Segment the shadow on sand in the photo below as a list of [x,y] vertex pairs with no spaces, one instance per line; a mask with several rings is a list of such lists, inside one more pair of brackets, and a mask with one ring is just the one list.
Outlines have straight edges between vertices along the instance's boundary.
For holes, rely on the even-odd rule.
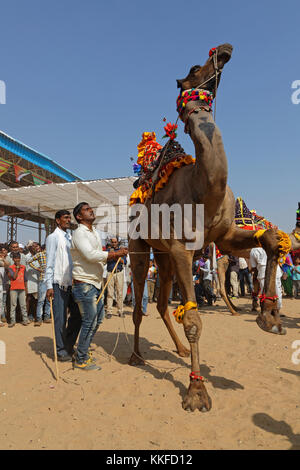
[[267,432],[275,434],[284,436],[291,442],[291,446],[290,450],[300,450],[300,434],[294,434],[292,430],[291,426],[284,421],[277,421],[267,414],[263,413],[255,413],[252,418],[254,424],[262,429]]

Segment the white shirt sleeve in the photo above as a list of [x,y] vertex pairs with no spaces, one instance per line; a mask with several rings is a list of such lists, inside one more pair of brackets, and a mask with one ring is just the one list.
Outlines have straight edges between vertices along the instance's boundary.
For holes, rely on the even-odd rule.
[[257,266],[257,260],[255,255],[255,251],[252,249],[250,253],[250,264],[252,268],[256,268]]

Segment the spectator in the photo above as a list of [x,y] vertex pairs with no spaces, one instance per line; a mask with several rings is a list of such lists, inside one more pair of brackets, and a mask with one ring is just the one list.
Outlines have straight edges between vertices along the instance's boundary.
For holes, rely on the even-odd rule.
[[209,257],[206,255],[204,255],[203,258],[205,262],[203,267],[200,266],[200,270],[203,271],[203,287],[205,295],[206,298],[209,306],[211,306],[213,301],[216,301],[216,297],[212,290],[212,278],[213,270],[211,269]]
[[230,281],[232,289],[232,298],[236,300],[239,296],[239,282],[238,278],[239,270],[239,261],[237,257],[230,255],[229,258],[230,279]]
[[26,258],[24,254],[20,252],[20,250],[18,242],[14,241],[12,241],[9,246],[10,253],[9,251],[8,255],[8,259],[9,265],[15,264],[12,256],[15,253],[20,253],[21,255],[20,262],[21,260],[21,265],[24,265],[26,268]]
[[[55,231],[46,238],[46,266],[45,281],[47,289],[46,295],[48,300],[53,299],[53,311],[55,332],[58,360],[62,362],[72,361],[72,356],[74,352],[74,348],[81,325],[81,316],[77,305],[74,301],[72,294],[72,260],[70,252],[71,242],[71,236],[69,232],[71,225],[71,215],[69,211],[65,210],[59,210],[55,215],[57,227]],[[67,320],[67,313],[69,309],[68,323]]]
[[295,260],[294,264],[291,269],[292,274],[293,288],[293,294],[294,298],[300,298],[298,297],[300,294],[300,258],[297,257]]
[[103,264],[109,261],[118,259],[127,255],[128,251],[125,248],[118,251],[113,250],[109,252],[102,250],[101,238],[93,225],[95,218],[94,212],[88,203],[83,202],[74,207],[73,214],[78,224],[78,227],[73,236],[71,253],[73,261],[73,291],[74,297],[80,309],[82,317],[82,326],[80,331],[76,353],[74,359],[73,367],[83,370],[101,370],[100,366],[96,365],[89,351],[91,342],[104,316],[104,309],[103,298],[97,304],[103,279]]
[[27,326],[30,322],[28,321],[28,317],[26,307],[26,299],[25,295],[27,292],[27,278],[26,269],[25,265],[21,265],[21,254],[17,252],[13,252],[12,257],[14,264],[10,265],[8,269],[8,276],[11,282],[10,291],[10,322],[9,327],[14,327],[16,322],[16,312],[17,302],[18,300],[20,305],[22,316],[22,325]]
[[[46,297],[47,287],[45,280],[46,262],[46,251],[39,249],[42,247],[38,246],[37,252],[32,258],[28,260],[28,265],[39,273],[38,288],[38,299],[36,313],[36,320],[33,326],[41,326],[43,321],[43,315],[44,303],[45,305],[44,323],[51,323],[50,314],[50,305],[49,301]],[[36,267],[35,262],[38,262],[39,267]]]
[[6,285],[7,281],[6,276],[6,272],[5,268],[8,267],[8,263],[5,259],[5,253],[1,247],[0,254],[0,327],[1,327],[5,326],[6,318],[5,312],[6,300]]
[[26,261],[27,283],[27,293],[26,302],[29,321],[34,321],[34,317],[36,310],[37,306],[38,290],[38,273],[36,269],[38,267],[38,263],[34,263],[34,268],[29,265],[29,261],[36,253],[39,248],[38,244],[30,240],[27,245],[28,252],[25,256]]
[[249,271],[247,261],[243,258],[239,257],[239,276],[241,293],[241,297],[245,297],[245,280],[247,284],[249,289],[249,293],[252,294],[253,290],[253,285],[251,275]]
[[157,269],[155,268],[153,260],[150,260],[149,268],[147,276],[147,283],[148,295],[148,299],[149,303],[152,303],[153,302],[155,287],[156,277],[157,273]]

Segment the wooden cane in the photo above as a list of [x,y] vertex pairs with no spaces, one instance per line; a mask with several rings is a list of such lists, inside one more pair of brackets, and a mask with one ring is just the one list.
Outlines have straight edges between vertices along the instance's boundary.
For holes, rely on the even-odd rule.
[[55,327],[54,323],[53,306],[53,300],[51,296],[50,299],[50,312],[51,314],[53,339],[54,353],[55,362],[56,370],[56,377],[57,383],[59,380],[59,372],[58,368],[57,351],[56,346]]
[[107,281],[100,294],[98,299],[97,300],[96,304],[98,304],[104,294],[105,290],[111,279],[121,259],[121,257],[119,257],[112,272],[111,273]]

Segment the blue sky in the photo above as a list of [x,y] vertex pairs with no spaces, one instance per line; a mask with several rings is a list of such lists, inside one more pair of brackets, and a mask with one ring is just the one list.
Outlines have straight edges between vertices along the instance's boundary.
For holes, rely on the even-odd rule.
[[[5,81],[7,89],[6,104],[0,106],[0,129],[45,154],[84,179],[132,175],[131,157],[137,154],[136,146],[144,130],[155,130],[160,141],[164,133],[162,118],[176,122],[176,78],[184,78],[192,65],[205,63],[210,48],[228,41],[234,46],[232,60],[225,66],[218,94],[216,121],[221,130],[229,164],[229,183],[236,197],[242,195],[250,209],[254,208],[285,230],[291,230],[295,224],[295,212],[299,199],[300,105],[291,104],[292,82],[300,79],[299,56],[299,9],[296,1],[287,1],[277,5],[270,1],[215,1],[211,3],[191,0],[181,1],[103,0],[21,1],[12,0],[1,4],[1,66],[0,79]],[[178,139],[188,153],[193,153],[193,145],[180,124]]]

